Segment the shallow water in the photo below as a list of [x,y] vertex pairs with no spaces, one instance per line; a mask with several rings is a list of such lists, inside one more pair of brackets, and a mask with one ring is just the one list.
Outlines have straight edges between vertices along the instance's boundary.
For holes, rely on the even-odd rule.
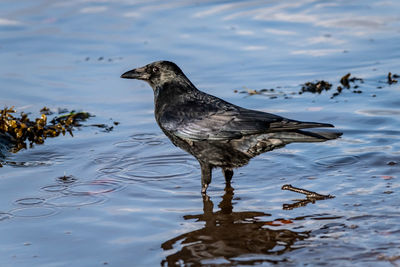
[[[89,123],[121,122],[110,133],[91,127],[84,127],[74,132],[74,136],[59,137],[15,154],[7,154],[0,169],[0,261],[2,266],[94,266],[106,264],[117,266],[143,266],[199,264],[244,265],[279,263],[285,265],[400,266],[400,198],[399,194],[400,146],[400,85],[387,83],[387,72],[400,74],[400,4],[396,1],[273,1],[214,2],[114,1],[6,1],[0,2],[0,56],[1,106],[15,106],[17,110],[39,115],[40,108],[47,106],[56,111],[59,107],[87,111],[96,115]],[[298,120],[329,122],[345,134],[341,139],[319,144],[293,144],[255,158],[246,166],[237,170],[233,179],[234,191],[224,191],[224,180],[220,171],[216,170],[206,199],[200,195],[200,169],[193,157],[173,146],[157,126],[153,117],[153,96],[150,87],[142,82],[122,80],[118,77],[126,70],[160,59],[175,61],[198,88],[244,107],[272,112]],[[336,198],[309,203],[298,201],[303,196],[280,189],[285,183],[326,194],[332,194]],[[297,94],[304,82],[322,79],[333,83],[333,90],[319,94]],[[353,83],[359,88],[345,89],[341,95],[331,98],[342,76],[349,72],[365,81]],[[275,94],[249,95],[234,92],[275,87]]]

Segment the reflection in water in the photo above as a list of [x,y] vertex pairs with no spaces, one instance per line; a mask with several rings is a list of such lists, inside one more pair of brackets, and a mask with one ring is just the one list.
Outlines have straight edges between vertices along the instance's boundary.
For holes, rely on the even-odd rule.
[[295,208],[306,206],[309,203],[314,203],[318,200],[322,200],[334,198],[334,196],[330,195],[325,195],[321,194],[311,191],[300,188],[294,187],[292,185],[286,184],[287,185],[283,185],[281,189],[283,190],[287,190],[306,195],[306,199],[297,199],[295,203],[289,204],[283,204],[283,209],[286,210],[291,210]]
[[295,203],[287,204],[283,204],[283,207],[281,207],[285,210],[291,210],[295,208],[303,207],[310,203],[315,203],[316,200],[314,199],[304,198],[306,199],[296,199],[296,201]]
[[[194,219],[205,223],[203,228],[180,235],[163,243],[161,246],[165,251],[170,251],[174,253],[169,255],[160,263],[164,266],[174,266],[178,263],[193,264],[209,263],[213,261],[220,263],[222,259],[224,263],[238,263],[253,264],[263,262],[276,262],[281,261],[276,259],[269,259],[264,256],[269,255],[280,255],[294,249],[292,246],[295,242],[309,237],[309,232],[296,232],[285,229],[274,230],[265,226],[270,225],[277,225],[273,222],[260,220],[260,218],[271,215],[261,212],[251,211],[233,212],[232,200],[233,198],[233,189],[229,188],[225,193],[219,205],[220,211],[213,212],[213,203],[208,196],[203,196],[203,214],[191,215],[184,216],[184,220],[189,220]],[[172,250],[174,246],[182,245],[178,251]],[[293,223],[289,220],[280,220],[281,223]],[[263,255],[263,257],[254,257],[254,254]],[[251,256],[240,259],[244,256]]]

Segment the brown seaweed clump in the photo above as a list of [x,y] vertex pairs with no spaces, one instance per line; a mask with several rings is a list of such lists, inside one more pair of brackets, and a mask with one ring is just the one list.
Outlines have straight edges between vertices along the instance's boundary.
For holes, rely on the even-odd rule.
[[387,83],[390,84],[396,83],[399,81],[394,78],[399,78],[400,76],[396,74],[391,75],[393,74],[390,72],[389,71],[387,78]]
[[[351,73],[348,73],[342,77],[340,81],[340,82],[345,88],[350,89],[350,83],[355,83],[356,81],[360,81],[362,83],[365,81],[361,78],[355,77],[351,77]],[[356,88],[359,86],[355,87]]]
[[[343,86],[338,86],[337,89],[337,91],[332,94],[331,98],[333,98],[339,95],[343,92],[343,88],[350,89],[351,87],[351,83],[355,83],[357,82],[364,83],[364,80],[361,78],[355,77],[351,77],[351,73],[347,73],[346,75],[342,76],[341,80],[340,78],[340,84]],[[355,89],[351,92],[358,94],[360,94],[363,92],[360,90],[355,90],[356,89],[360,87],[358,86],[360,85],[357,84],[353,85],[353,87]]]
[[91,116],[88,112],[75,112],[73,111],[68,114],[53,118],[48,124],[48,119],[43,108],[40,118],[36,118],[35,120],[30,120],[27,114],[22,112],[19,117],[15,116],[16,111],[13,107],[0,110],[0,136],[6,137],[12,147],[11,151],[16,152],[27,147],[27,143],[31,146],[34,144],[42,144],[46,138],[59,136],[60,134],[64,135],[68,132],[73,137],[72,131],[75,126],[80,126],[79,122],[85,120]]
[[332,84],[323,80],[319,81],[313,82],[307,82],[303,85],[301,91],[298,93],[301,94],[305,92],[317,93],[319,94],[323,91],[329,91],[332,86]]

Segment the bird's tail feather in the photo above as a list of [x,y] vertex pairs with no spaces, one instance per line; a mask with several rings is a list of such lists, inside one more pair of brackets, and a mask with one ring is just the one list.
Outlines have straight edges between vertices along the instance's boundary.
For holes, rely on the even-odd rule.
[[292,120],[286,120],[278,122],[274,122],[270,124],[270,132],[287,131],[300,129],[311,128],[317,128],[334,127],[334,125],[326,123],[311,122],[307,122]]
[[295,131],[288,132],[284,132],[276,133],[278,134],[280,139],[282,139],[285,143],[300,142],[323,142],[329,140],[335,139],[341,136],[342,134],[343,133],[335,132],[313,132],[307,131],[297,130]]
[[262,153],[278,148],[283,147],[288,144],[296,142],[322,142],[340,137],[343,133],[331,132],[312,132],[300,130],[293,130],[295,131],[278,132],[270,133],[262,135],[256,136],[251,136],[245,137],[239,141],[232,141],[232,145],[238,150],[253,157]]

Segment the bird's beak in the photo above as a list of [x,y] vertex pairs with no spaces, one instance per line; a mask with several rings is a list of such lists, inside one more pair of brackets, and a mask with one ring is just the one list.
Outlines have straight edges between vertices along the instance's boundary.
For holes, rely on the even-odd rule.
[[121,78],[132,79],[148,80],[150,78],[150,74],[147,73],[145,67],[140,67],[142,68],[137,68],[126,72],[121,75]]

